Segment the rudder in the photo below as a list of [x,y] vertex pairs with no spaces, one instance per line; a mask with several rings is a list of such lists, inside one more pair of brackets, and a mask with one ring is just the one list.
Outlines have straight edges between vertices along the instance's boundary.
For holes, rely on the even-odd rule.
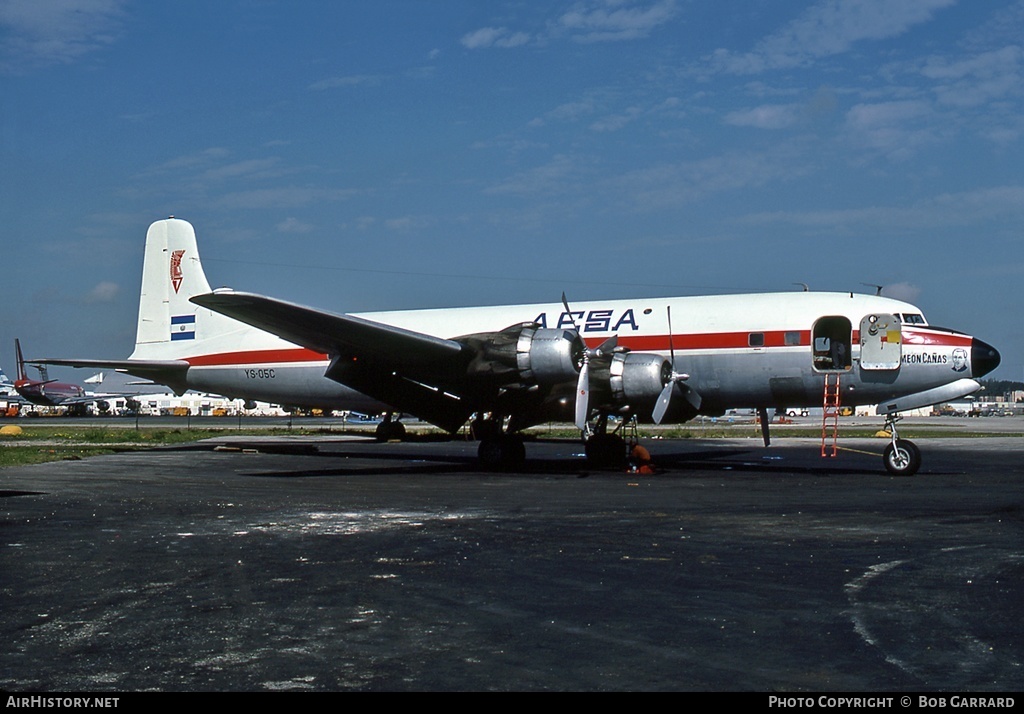
[[179,358],[192,352],[197,341],[212,336],[237,324],[190,302],[190,297],[212,292],[201,263],[194,227],[185,220],[169,218],[152,223],[147,231],[137,329],[136,346],[132,359],[162,359]]

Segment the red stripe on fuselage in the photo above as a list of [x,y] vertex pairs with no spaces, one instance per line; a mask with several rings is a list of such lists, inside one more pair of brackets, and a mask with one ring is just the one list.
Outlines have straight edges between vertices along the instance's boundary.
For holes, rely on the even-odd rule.
[[184,358],[191,366],[231,366],[272,363],[290,363],[321,362],[329,360],[329,356],[304,348],[297,347],[289,349],[259,350],[221,353],[206,355],[200,355]]
[[905,331],[903,338],[903,344],[913,346],[938,346],[961,347],[971,347],[973,338],[970,336],[959,333],[945,332]]
[[[734,332],[672,335],[671,342],[675,349],[681,350],[747,349],[753,347],[809,346],[810,342],[810,331],[766,331],[764,332]],[[619,334],[618,345],[636,351],[668,351],[670,347],[670,337],[666,335],[631,336]],[[752,334],[763,335],[763,344],[757,345],[750,344]],[[597,347],[605,338],[587,340],[588,346]],[[787,335],[797,336],[788,345],[786,340]]]
[[[810,346],[811,334],[809,330],[777,330],[760,332],[752,331],[672,335],[671,342],[676,350],[683,351],[793,347],[805,347]],[[329,361],[329,356],[306,348],[295,347],[286,349],[241,351],[192,356],[184,359],[192,366],[237,366],[274,363],[304,363]],[[903,334],[903,346],[937,346],[970,347],[972,337],[957,333],[909,331],[905,330]],[[618,345],[639,352],[668,352],[670,347],[670,337],[666,335],[632,336],[619,334]],[[589,347],[598,347],[607,337],[586,338]],[[751,334],[763,335],[764,345],[750,345]],[[791,339],[792,344],[787,344],[787,335],[798,335],[798,340]],[[853,331],[853,343],[859,342],[859,331]]]

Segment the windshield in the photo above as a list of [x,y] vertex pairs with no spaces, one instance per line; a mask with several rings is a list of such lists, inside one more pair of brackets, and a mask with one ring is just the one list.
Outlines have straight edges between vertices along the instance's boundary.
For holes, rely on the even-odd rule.
[[905,313],[900,316],[903,324],[908,325],[928,325],[922,314],[909,313]]

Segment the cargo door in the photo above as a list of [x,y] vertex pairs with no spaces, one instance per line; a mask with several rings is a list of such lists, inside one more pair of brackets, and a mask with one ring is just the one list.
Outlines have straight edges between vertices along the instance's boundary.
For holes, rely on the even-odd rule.
[[902,344],[901,321],[893,314],[872,314],[864,317],[860,324],[860,364],[862,369],[876,371],[893,371],[900,368],[902,353]]

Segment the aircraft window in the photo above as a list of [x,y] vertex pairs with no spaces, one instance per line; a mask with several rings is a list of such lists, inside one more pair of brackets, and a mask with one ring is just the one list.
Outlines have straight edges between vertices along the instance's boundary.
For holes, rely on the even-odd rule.
[[901,316],[903,324],[912,325],[925,325],[927,324],[922,314],[902,314]]
[[748,340],[748,345],[752,347],[763,347],[765,343],[765,338],[764,333],[749,333]]
[[786,346],[799,346],[801,343],[800,336],[800,332],[792,331],[794,332],[786,332],[784,337],[784,341]]

